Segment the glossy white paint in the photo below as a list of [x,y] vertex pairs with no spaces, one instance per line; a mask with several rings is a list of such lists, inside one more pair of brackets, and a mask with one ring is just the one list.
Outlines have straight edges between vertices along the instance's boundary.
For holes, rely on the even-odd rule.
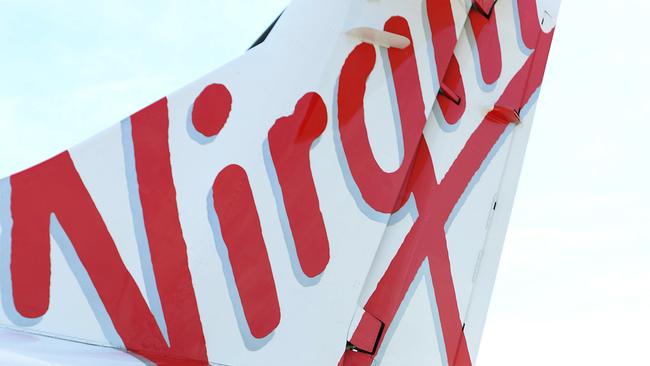
[[[462,120],[452,127],[442,120],[436,98],[439,85],[421,0],[383,1],[297,0],[285,11],[267,41],[220,69],[169,96],[169,142],[180,217],[210,361],[228,365],[337,365],[353,320],[374,289],[416,217],[412,204],[393,216],[372,211],[359,202],[341,157],[335,110],[338,75],[345,59],[360,40],[348,36],[350,29],[364,30],[353,35],[387,46],[404,46],[403,39],[366,30],[383,28],[384,22],[393,15],[405,16],[411,26],[428,120],[424,133],[439,177],[443,177],[476,127],[526,59],[517,35],[514,1],[498,1],[496,7],[504,63],[503,76],[492,86],[483,85],[476,56],[476,45],[466,20],[468,5],[453,1],[459,40],[455,50],[465,82],[468,108]],[[511,128],[446,227],[453,276],[459,308],[472,358],[476,356],[534,110],[524,115],[521,125]],[[331,262],[320,280],[307,284],[295,274],[265,161],[264,148],[268,130],[279,117],[289,115],[300,96],[314,90],[322,96],[330,114],[327,129],[311,151],[312,169],[331,246]],[[233,303],[222,257],[217,253],[205,203],[217,173],[233,162],[245,168],[251,182],[283,312],[280,325],[269,338],[259,341],[245,334]],[[70,150],[74,163],[118,246],[119,253],[159,321],[164,326],[148,271],[150,264],[137,247],[137,228],[129,203],[128,176],[120,126],[116,126],[87,142]],[[52,306],[42,320],[25,326],[30,331],[111,347],[123,347],[96,298],[88,297],[83,280],[58,245],[53,245]],[[381,365],[445,364],[437,311],[425,269],[403,306],[403,315],[378,359]],[[114,350],[2,330],[0,337],[0,360],[24,362],[56,362],[64,353],[80,364],[118,364],[141,364],[136,359]],[[390,108],[390,85],[384,74],[385,59],[381,59],[372,73],[366,103],[373,151],[387,167],[400,161],[399,132],[386,127],[395,123]],[[198,94],[210,83],[225,83],[233,96],[233,108],[228,124],[213,141],[202,145],[188,130],[188,112]],[[0,324],[23,325],[6,309],[0,312]],[[0,227],[0,234],[6,235],[7,228]]]

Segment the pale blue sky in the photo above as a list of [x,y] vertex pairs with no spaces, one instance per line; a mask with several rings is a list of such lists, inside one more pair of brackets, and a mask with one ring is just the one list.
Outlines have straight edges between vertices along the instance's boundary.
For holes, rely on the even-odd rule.
[[[650,72],[648,17],[650,6],[646,1],[564,0],[561,10],[558,29],[538,110],[478,362],[478,366],[543,365],[650,365],[646,349],[650,324],[650,172],[650,119],[648,115]],[[243,52],[287,4],[286,0],[105,1],[51,0],[0,0],[0,177],[28,167],[83,140],[151,102],[210,71]]]
[[178,1],[164,0],[148,1],[111,0],[91,1],[65,0],[0,0],[0,178],[56,154],[112,125],[161,97],[174,91],[243,53],[290,2],[286,0],[208,0]]

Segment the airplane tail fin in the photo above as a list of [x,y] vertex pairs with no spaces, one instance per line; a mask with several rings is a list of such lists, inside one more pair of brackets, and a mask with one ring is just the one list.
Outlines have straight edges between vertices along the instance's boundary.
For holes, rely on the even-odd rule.
[[156,364],[301,365],[471,365],[476,356],[534,112],[552,40],[559,0],[525,0],[503,1],[415,0],[392,2],[295,0],[256,45],[242,57],[138,112],[94,138],[36,166],[0,181],[0,324],[68,340],[124,349]]

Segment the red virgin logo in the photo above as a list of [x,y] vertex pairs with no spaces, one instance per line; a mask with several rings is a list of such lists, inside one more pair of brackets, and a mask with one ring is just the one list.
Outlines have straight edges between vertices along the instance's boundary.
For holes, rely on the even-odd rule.
[[[386,22],[385,30],[408,38],[412,44],[404,49],[388,49],[388,53],[401,121],[404,155],[400,168],[386,173],[374,159],[365,125],[364,101],[366,82],[376,63],[376,47],[363,43],[352,50],[341,69],[336,102],[337,115],[332,117],[319,93],[307,93],[296,102],[293,114],[279,118],[268,132],[268,152],[280,190],[279,205],[285,212],[299,267],[305,277],[313,279],[326,272],[330,259],[330,244],[317,195],[309,152],[315,140],[324,133],[329,119],[338,121],[337,127],[348,170],[365,203],[375,211],[388,214],[397,212],[412,196],[420,214],[364,309],[383,324],[372,350],[349,348],[342,357],[341,365],[371,365],[418,269],[427,261],[434,286],[449,364],[470,365],[451,274],[444,227],[471,181],[515,117],[540,87],[553,33],[543,33],[539,25],[535,0],[518,0],[522,40],[533,52],[508,84],[492,112],[485,116],[443,178],[438,176],[422,132],[427,120],[411,31],[405,18],[393,17]],[[2,234],[9,237],[11,298],[16,311],[23,319],[38,319],[48,312],[50,301],[50,233],[53,221],[68,238],[125,348],[155,362],[167,362],[171,359],[194,360],[197,365],[207,364],[205,338],[188,264],[187,248],[179,218],[169,147],[169,115],[165,98],[133,115],[126,130],[131,143],[142,217],[166,330],[162,330],[134,280],[124,264],[103,219],[67,152],[10,178],[10,216]],[[248,329],[253,337],[261,339],[272,333],[281,322],[280,302],[247,171],[239,165],[229,165],[216,175],[208,196],[215,240],[222,240]],[[465,110],[465,86],[453,51],[457,40],[450,1],[428,0],[426,5],[441,87],[437,102],[448,124],[458,123]],[[494,9],[484,3],[468,13],[478,48],[483,83],[492,84],[501,78],[501,53]],[[228,124],[233,99],[226,85],[208,85],[192,104],[192,126],[208,143]]]

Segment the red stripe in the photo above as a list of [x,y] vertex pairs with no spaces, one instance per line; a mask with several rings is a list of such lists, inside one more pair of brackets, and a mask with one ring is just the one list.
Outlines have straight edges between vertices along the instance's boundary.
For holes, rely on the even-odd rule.
[[172,354],[198,360],[207,359],[204,337],[187,257],[187,248],[182,232],[176,200],[176,192],[171,169],[168,134],[169,124],[166,98],[131,116],[132,133],[140,197],[153,268],[167,327]]
[[[70,240],[100,297],[116,330],[127,348],[136,351],[146,350],[156,353],[165,354],[167,349],[164,339],[138,287],[122,261],[114,242],[106,226],[73,164],[70,155],[66,152],[28,170],[11,177],[12,194],[11,203],[13,220],[12,241],[12,261],[11,265],[15,304],[19,312],[29,318],[45,314],[49,300],[49,245],[49,216],[54,213]],[[34,258],[40,262],[34,264]]]
[[437,71],[440,84],[445,86],[453,91],[455,95],[460,97],[459,104],[440,94],[437,98],[438,104],[447,123],[454,125],[462,116],[466,108],[466,98],[463,80],[456,56],[454,54],[454,49],[457,43],[457,37],[452,7],[449,0],[427,0],[426,5],[432,44],[433,45]]
[[302,97],[296,106],[294,113],[290,116],[278,119],[268,134],[270,152],[272,157],[282,193],[284,205],[295,244],[297,256],[304,274],[312,278],[322,274],[330,260],[329,243],[312,173],[310,159],[310,150],[313,143],[324,131],[327,124],[327,109],[321,97],[315,93],[309,93]]
[[[348,57],[341,72],[338,91],[339,125],[341,140],[351,173],[365,201],[375,210],[385,213],[395,213],[405,202],[400,194],[413,160],[426,120],[424,113],[424,103],[412,41],[410,46],[403,50],[392,48],[388,50],[400,116],[404,150],[403,162],[395,172],[385,172],[379,165],[373,155],[365,125],[365,114],[364,101],[367,80],[375,65],[376,57],[374,47],[368,44],[362,44],[356,47]],[[407,21],[400,17],[392,17],[386,24],[385,29],[412,39]]]
[[280,324],[280,308],[275,283],[252,192],[247,175],[243,168],[237,165],[230,165],[222,170],[217,177],[213,186],[213,201],[221,229],[221,234],[226,246],[236,285],[246,319],[252,335],[258,339],[266,337]]
[[477,10],[472,10],[469,14],[469,18],[471,23],[479,57],[480,65],[483,79],[486,84],[492,84],[497,81],[501,74],[502,70],[502,59],[501,48],[496,20],[497,16],[496,11],[492,12],[488,18]]
[[535,49],[537,44],[539,34],[541,33],[541,29],[536,0],[518,0],[517,3],[519,15],[521,34],[525,45],[530,49]]
[[446,71],[442,80],[442,84],[453,91],[460,99],[459,103],[456,103],[445,96],[441,95],[436,96],[438,104],[446,123],[453,125],[457,123],[465,113],[467,101],[464,84],[458,61],[454,54],[447,68],[442,71]]

